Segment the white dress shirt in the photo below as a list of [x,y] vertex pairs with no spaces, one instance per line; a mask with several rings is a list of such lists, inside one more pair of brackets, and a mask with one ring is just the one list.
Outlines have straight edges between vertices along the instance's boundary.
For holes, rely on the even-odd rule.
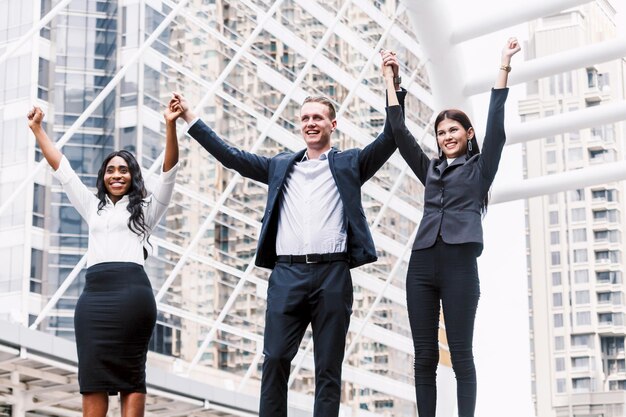
[[[124,196],[114,205],[107,195],[105,206],[98,212],[99,198],[85,186],[71,167],[68,160],[63,156],[59,168],[53,173],[62,185],[70,201],[88,225],[89,233],[87,256],[87,267],[104,262],[132,262],[144,266],[143,248],[145,240],[129,229],[127,224],[131,213],[127,211],[128,196]],[[152,194],[145,198],[143,207],[145,222],[149,232],[155,227],[167,209],[172,196],[179,163],[167,172],[161,172],[159,180]]]
[[344,221],[344,210],[337,186],[331,172],[328,159],[330,150],[321,155],[319,159],[311,160],[305,155],[302,161],[295,164],[285,182],[278,220],[278,226],[276,242],[277,255],[301,255],[318,253],[322,254],[329,253],[345,252],[347,236]]

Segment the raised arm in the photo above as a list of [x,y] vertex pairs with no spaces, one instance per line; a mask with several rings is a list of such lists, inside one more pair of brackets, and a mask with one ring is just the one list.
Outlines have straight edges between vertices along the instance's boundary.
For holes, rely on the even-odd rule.
[[179,150],[176,129],[176,120],[180,117],[183,112],[181,107],[176,99],[173,97],[168,104],[164,112],[164,116],[166,127],[166,140],[163,164],[163,172],[167,172],[177,164],[179,159]]
[[495,89],[507,88],[508,75],[511,70],[511,66],[510,65],[512,56],[521,50],[519,43],[516,38],[512,37],[507,40],[507,41],[502,51],[501,58],[501,66],[498,73],[494,86]]
[[44,114],[40,107],[34,106],[32,110],[27,114],[29,128],[30,128],[34,135],[45,158],[51,167],[56,171],[60,164],[63,155],[55,146],[44,130],[41,124],[44,118]]
[[190,126],[188,132],[193,138],[221,163],[228,168],[233,169],[241,174],[241,175],[266,184],[269,182],[269,174],[270,158],[265,157],[241,150],[227,144],[208,126],[196,117],[185,98],[177,93],[173,93],[176,103],[182,111],[181,116]]
[[508,75],[511,69],[510,65],[512,56],[521,50],[521,48],[516,38],[509,38],[504,47],[501,54],[501,65],[492,91],[491,96],[482,153],[479,163],[481,172],[490,184],[495,177],[506,138],[504,126],[504,109],[508,91],[507,85]]
[[78,176],[71,167],[68,160],[63,155],[54,145],[42,127],[41,123],[44,117],[44,113],[40,108],[35,106],[27,115],[29,127],[33,132],[45,158],[54,171],[54,175],[60,182],[71,203],[87,223],[89,223],[89,215],[98,201],[97,197],[84,185]]
[[[393,134],[388,115],[387,115],[383,131],[375,140],[362,149],[359,155],[360,176],[363,183],[370,179],[382,166],[395,151],[397,147],[393,138]],[[404,99],[406,95],[406,90],[400,88],[400,79],[398,75],[399,65],[395,53],[382,50],[381,55],[383,56],[383,68],[385,67],[384,62],[384,58],[387,57],[387,69],[392,76],[393,92],[394,100],[400,107],[404,107]]]
[[404,119],[404,109],[400,106],[395,93],[395,76],[388,69],[388,64],[386,64],[385,56],[383,56],[383,75],[386,85],[388,106],[387,111],[387,120],[391,127],[393,136],[401,155],[421,182],[425,184],[430,159],[424,153],[411,133],[406,126]]

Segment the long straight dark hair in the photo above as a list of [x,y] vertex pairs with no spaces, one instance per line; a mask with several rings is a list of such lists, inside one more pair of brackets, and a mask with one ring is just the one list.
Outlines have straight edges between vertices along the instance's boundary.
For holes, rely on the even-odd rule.
[[143,208],[143,199],[148,195],[146,190],[140,167],[135,157],[129,152],[125,150],[119,150],[111,153],[105,158],[98,172],[96,185],[97,191],[96,195],[99,200],[98,209],[98,213],[106,204],[107,191],[104,182],[104,175],[108,164],[111,159],[118,156],[125,160],[128,166],[131,177],[131,185],[127,194],[129,201],[127,209],[130,213],[128,224],[129,229],[136,234],[146,240],[149,237],[150,231],[148,227],[145,223]]
[[[437,133],[438,125],[445,119],[453,120],[459,123],[467,132],[471,127],[475,133],[470,141],[471,145],[471,150],[467,146],[466,154],[466,158],[469,159],[475,155],[480,154],[480,149],[476,137],[477,137],[476,132],[467,114],[458,109],[447,109],[440,112],[436,118],[434,123],[435,137],[437,139]],[[482,214],[486,214],[489,198],[488,193],[483,200]],[[438,151],[441,156],[442,153],[438,141],[436,140]]]

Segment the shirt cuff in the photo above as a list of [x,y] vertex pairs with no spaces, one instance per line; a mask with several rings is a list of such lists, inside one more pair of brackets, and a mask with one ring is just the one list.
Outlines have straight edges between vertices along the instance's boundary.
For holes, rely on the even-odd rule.
[[163,171],[163,167],[161,164],[161,170],[160,174],[161,182],[164,183],[170,183],[175,182],[175,179],[180,166],[180,161],[178,161],[169,171],[165,172]]
[[188,125],[185,133],[188,134],[192,126],[200,120],[200,117],[195,117]]
[[66,157],[63,155],[57,170],[53,171],[53,176],[63,185],[67,184],[74,177],[75,173]]

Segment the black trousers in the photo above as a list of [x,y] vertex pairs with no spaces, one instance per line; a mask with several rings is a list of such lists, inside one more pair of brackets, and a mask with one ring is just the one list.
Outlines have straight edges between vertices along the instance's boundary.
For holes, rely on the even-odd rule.
[[313,332],[316,388],[315,393],[314,417],[337,417],[339,410],[341,387],[341,372],[345,346],[345,341],[352,309],[353,288],[348,264],[345,260],[320,264],[299,264],[277,263],[269,279],[264,346],[264,356],[259,417],[286,417],[288,382],[292,360],[296,354],[307,327],[311,322]]
[[417,406],[420,417],[435,417],[436,403],[436,371],[439,358],[438,335],[440,308],[440,300],[442,305],[448,343],[453,367],[457,381],[458,417],[473,417],[476,403],[476,375],[472,349],[474,322],[480,291],[476,259],[479,249],[475,244],[450,245],[438,239],[434,246],[426,249],[413,251],[409,265],[406,283],[408,312],[415,352],[415,382]]

